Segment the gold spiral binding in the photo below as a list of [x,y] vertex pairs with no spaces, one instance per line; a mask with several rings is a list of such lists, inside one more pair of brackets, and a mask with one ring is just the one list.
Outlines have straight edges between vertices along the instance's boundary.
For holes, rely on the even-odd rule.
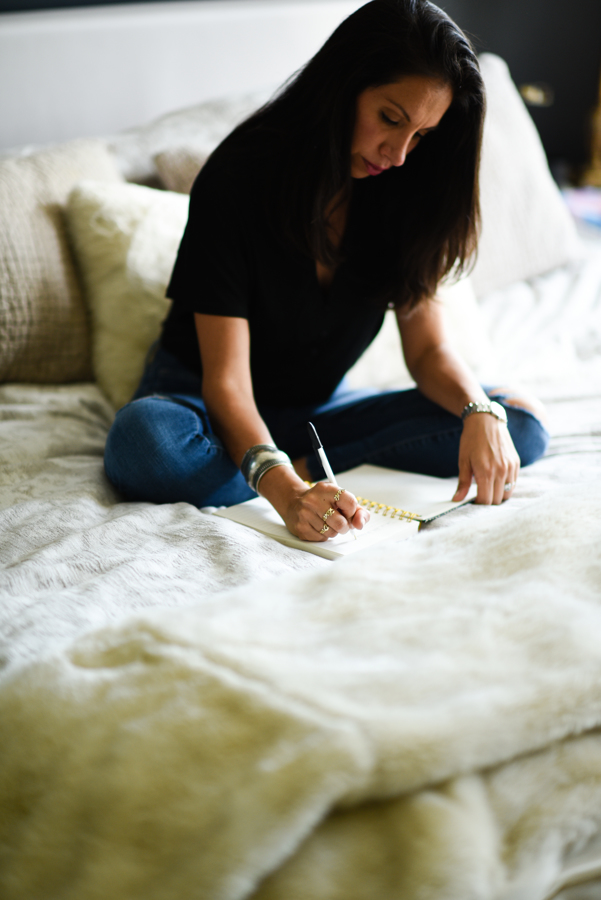
[[387,515],[391,518],[404,519],[410,521],[420,520],[420,515],[409,511],[397,508],[381,503],[357,496],[356,498],[358,503],[371,512],[385,516]]

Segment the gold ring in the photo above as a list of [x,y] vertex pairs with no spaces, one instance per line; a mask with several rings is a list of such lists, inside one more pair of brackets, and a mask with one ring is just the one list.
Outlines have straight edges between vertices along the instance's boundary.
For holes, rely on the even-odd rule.
[[338,501],[340,498],[341,494],[345,492],[345,489],[341,488],[340,487],[338,491],[335,495],[334,498],[334,502],[338,502]]
[[325,522],[329,516],[333,515],[335,511],[334,509],[330,507],[327,511],[322,517],[323,521]]
[[326,524],[325,524],[319,533],[323,535],[324,534],[328,531],[329,531],[329,526]]

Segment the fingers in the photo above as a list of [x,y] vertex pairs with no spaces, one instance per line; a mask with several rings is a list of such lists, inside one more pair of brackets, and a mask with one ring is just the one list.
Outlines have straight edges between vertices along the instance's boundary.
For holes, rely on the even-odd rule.
[[465,486],[468,481],[468,472],[473,475],[478,487],[476,503],[486,505],[494,504],[498,505],[511,497],[518,477],[520,463],[518,455],[506,425],[488,414],[484,413],[470,417],[465,421],[460,443],[459,464],[460,478],[455,500],[463,499],[466,495]]
[[326,533],[328,529],[335,533],[345,533],[349,528],[349,523],[345,516],[339,511],[333,507],[329,507],[323,515],[319,516],[319,513],[315,513],[313,525],[322,533]]
[[519,460],[514,466],[509,467],[506,476],[503,486],[503,491],[502,502],[510,499],[517,484],[519,476],[520,466],[519,467]]
[[505,483],[505,472],[498,472],[481,470],[476,474],[476,479],[478,490],[475,502],[478,504],[487,505],[498,504],[502,502],[503,496],[503,490]]
[[469,460],[465,461],[460,460],[459,469],[459,480],[457,489],[455,494],[453,497],[453,502],[460,502],[466,497],[472,483],[473,475],[471,466]]
[[478,489],[475,503],[487,505],[498,505],[507,500],[511,497],[517,483],[519,472],[519,465],[503,465],[486,472],[479,472],[476,478]]
[[357,510],[352,518],[350,522],[353,528],[360,531],[367,523],[370,519],[370,514],[368,510],[360,506],[358,506]]
[[504,487],[508,482],[507,470],[502,472],[497,474],[494,480],[492,488],[492,503],[495,505],[500,505],[503,501],[505,497]]
[[352,494],[330,483],[320,482],[307,493],[307,502],[311,510],[310,526],[319,534],[321,540],[325,540],[340,534],[346,534],[351,527],[361,530],[369,519],[369,512],[361,508]]

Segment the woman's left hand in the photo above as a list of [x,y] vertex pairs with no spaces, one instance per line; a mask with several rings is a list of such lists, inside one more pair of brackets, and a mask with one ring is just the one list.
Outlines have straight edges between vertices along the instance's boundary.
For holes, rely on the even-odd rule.
[[[487,396],[469,368],[452,349],[447,340],[442,304],[434,300],[421,302],[410,314],[396,313],[407,367],[421,392],[428,398],[453,414],[459,417],[467,402],[488,403]],[[520,460],[506,425],[490,413],[474,413],[465,418],[459,449],[459,483],[453,501],[465,499],[474,477],[478,487],[476,502],[483,504],[499,504],[511,496],[520,469]]]
[[459,483],[453,501],[464,500],[474,477],[478,487],[476,502],[480,504],[499,504],[511,496],[519,474],[520,460],[506,425],[489,413],[477,413],[465,418],[459,451]]

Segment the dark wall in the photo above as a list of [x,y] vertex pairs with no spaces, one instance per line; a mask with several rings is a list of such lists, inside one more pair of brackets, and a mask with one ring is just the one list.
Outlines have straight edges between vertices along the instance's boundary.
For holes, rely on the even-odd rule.
[[447,0],[440,4],[470,35],[478,50],[497,53],[507,61],[515,83],[546,82],[553,88],[555,97],[553,105],[545,108],[529,108],[541,136],[550,161],[565,160],[576,166],[581,165],[589,156],[588,122],[590,114],[597,103],[601,70],[601,0],[489,0]]
[[[555,100],[551,107],[530,109],[540,133],[550,161],[564,160],[573,166],[580,166],[588,157],[588,139],[587,126],[589,116],[597,101],[601,68],[601,0],[442,0],[440,4],[472,38],[478,50],[497,53],[508,62],[514,80],[518,85],[529,82],[547,82],[554,90]],[[0,0],[0,11],[14,11],[78,6],[107,5],[120,0]]]

